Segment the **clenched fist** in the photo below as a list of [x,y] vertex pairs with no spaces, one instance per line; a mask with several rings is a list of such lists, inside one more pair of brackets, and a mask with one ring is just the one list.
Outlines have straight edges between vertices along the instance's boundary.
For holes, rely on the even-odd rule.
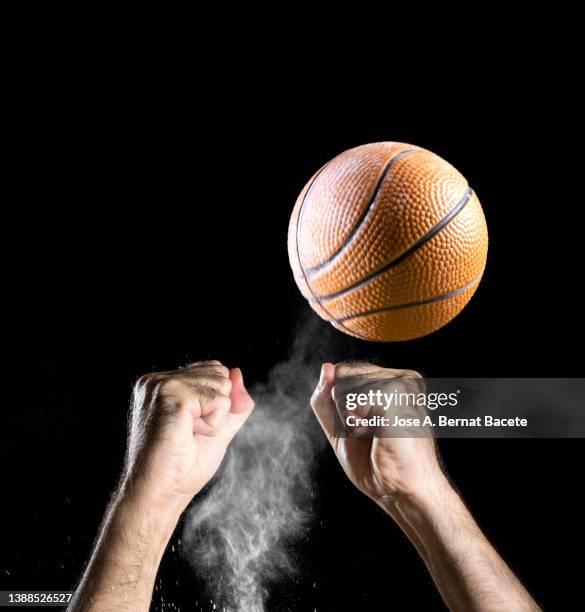
[[243,383],[240,369],[229,369],[216,360],[195,363],[176,371],[148,374],[141,377],[135,385],[131,410],[125,472],[125,482],[129,488],[151,504],[171,505],[181,511],[186,507],[192,498],[211,478],[219,467],[229,443],[251,413],[254,404]]
[[[376,430],[373,438],[341,436],[335,428],[336,410],[342,420],[348,410],[342,400],[349,393],[356,394],[372,387],[385,388],[388,392],[400,387],[407,392],[420,390],[420,375],[415,371],[383,368],[366,363],[333,364],[327,363],[322,366],[320,380],[311,399],[312,407],[346,474],[359,489],[379,504],[400,527],[414,545],[427,566],[449,610],[488,612],[503,610],[534,611],[541,609],[485,537],[440,466],[433,437],[423,428],[402,427],[398,437],[389,437],[397,432]],[[417,405],[399,406],[395,412],[405,419],[421,416]],[[371,405],[361,404],[359,412],[365,418],[381,414],[378,406],[372,401]],[[358,428],[358,435],[365,433]]]
[[192,364],[176,371],[149,374],[141,377],[135,385],[130,414],[126,459],[119,487],[110,504],[89,564],[69,607],[72,612],[110,612],[120,610],[127,612],[145,612],[149,609],[155,577],[164,551],[181,515],[193,497],[213,476],[221,463],[229,443],[253,410],[254,404],[244,385],[241,370],[227,368],[216,360]]
[[[180,370],[143,376],[136,384],[132,405],[126,461],[120,488],[110,504],[94,552],[69,608],[73,612],[148,612],[153,588],[161,558],[182,512],[195,494],[209,481],[219,466],[229,443],[253,409],[253,402],[244,386],[239,369],[229,370],[216,360],[193,364]],[[373,386],[415,386],[420,377],[416,372],[383,368],[364,363],[336,365],[324,364],[311,404],[344,470],[355,485],[387,511],[410,539],[427,565],[442,596],[451,610],[490,612],[494,610],[538,610],[536,603],[486,539],[440,468],[433,439],[427,436],[357,438],[335,436],[336,399],[342,416],[344,408],[340,399]],[[375,416],[377,407],[360,405],[361,417]]]
[[[410,370],[400,370],[380,367],[367,363],[323,364],[320,380],[311,399],[312,407],[346,474],[361,491],[388,510],[388,502],[402,495],[412,495],[446,481],[438,462],[434,440],[431,435],[423,435],[396,437],[385,437],[383,433],[371,438],[344,436],[336,436],[334,431],[335,411],[342,417],[346,415],[339,400],[351,392],[359,392],[368,387],[368,382],[377,387],[387,385],[389,391],[400,385],[407,391],[421,379],[420,374]],[[378,407],[374,405],[362,405],[356,413],[364,417],[376,414]],[[416,412],[416,408],[403,408],[402,416],[409,416],[408,411]]]

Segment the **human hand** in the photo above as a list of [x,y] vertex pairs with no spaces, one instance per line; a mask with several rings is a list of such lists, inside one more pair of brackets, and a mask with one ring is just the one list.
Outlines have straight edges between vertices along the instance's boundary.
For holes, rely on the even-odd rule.
[[[311,399],[312,407],[346,474],[359,489],[379,504],[396,522],[411,541],[425,562],[440,593],[450,610],[540,610],[533,598],[487,540],[457,493],[450,485],[439,464],[433,437],[421,426],[399,428],[400,437],[384,437],[384,431],[376,431],[377,436],[368,438],[347,436],[336,436],[335,423],[336,410],[345,417],[342,399],[349,393],[364,392],[366,388],[379,387],[385,380],[391,388],[404,386],[410,392],[421,377],[417,372],[378,367],[367,363],[333,364],[327,363],[322,366],[321,377]],[[402,416],[421,417],[420,411],[415,407],[397,410]],[[377,406],[363,406],[359,416],[366,417],[376,413]]]
[[244,385],[241,370],[225,368],[218,360],[195,363],[176,371],[148,374],[141,377],[135,385],[130,418],[124,485],[144,502],[153,505],[168,507],[180,513],[184,510],[194,496],[213,476],[221,463],[229,443],[253,410],[254,404]]
[[254,403],[245,388],[240,370],[227,368],[216,360],[196,363],[176,371],[148,374],[140,378],[135,386],[130,415],[126,461],[119,489],[111,502],[92,556],[69,607],[71,611],[104,611],[119,610],[142,612],[150,608],[153,587],[160,561],[180,515],[192,498],[214,475],[222,460],[229,443],[253,410]]
[[[446,484],[446,479],[440,467],[433,438],[429,435],[418,437],[375,437],[371,438],[351,437],[336,437],[334,429],[336,401],[349,392],[363,389],[364,381],[370,379],[374,382],[387,381],[394,385],[398,382],[404,386],[422,377],[417,372],[380,367],[366,363],[333,364],[327,363],[322,366],[321,377],[311,399],[312,407],[347,476],[359,489],[387,510],[391,500],[422,494]],[[366,406],[362,411],[361,417],[373,412],[373,407]]]

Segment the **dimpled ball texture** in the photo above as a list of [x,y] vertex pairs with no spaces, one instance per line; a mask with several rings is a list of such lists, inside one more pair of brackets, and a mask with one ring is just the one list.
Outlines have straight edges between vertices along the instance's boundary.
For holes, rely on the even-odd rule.
[[376,341],[395,341],[412,339],[426,335],[444,326],[462,310],[476,290],[485,268],[488,240],[485,218],[478,198],[459,171],[434,153],[413,145],[391,142],[368,144],[347,150],[330,161],[313,176],[300,193],[291,216],[288,235],[289,260],[299,289],[316,313],[341,331],[361,339]]

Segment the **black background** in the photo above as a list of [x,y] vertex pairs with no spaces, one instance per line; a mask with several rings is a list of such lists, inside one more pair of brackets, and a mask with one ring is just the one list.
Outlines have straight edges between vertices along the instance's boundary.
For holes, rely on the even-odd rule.
[[[428,56],[411,70],[408,82],[388,63],[375,81],[348,67],[332,75],[322,58],[321,76],[286,65],[259,76],[233,57],[233,70],[210,77],[204,61],[169,76],[166,65],[111,61],[104,69],[98,54],[78,64],[35,59],[30,95],[22,96],[21,142],[14,155],[24,168],[14,209],[18,220],[5,226],[6,238],[17,238],[9,254],[8,282],[18,316],[6,321],[7,331],[15,332],[24,355],[15,360],[20,376],[8,385],[15,394],[2,416],[3,511],[0,576],[1,588],[72,589],[78,580],[121,466],[128,401],[133,380],[146,370],[171,369],[195,359],[214,358],[243,369],[247,382],[263,381],[272,366],[287,356],[297,325],[314,317],[294,284],[286,256],[287,222],[298,192],[316,169],[343,149],[378,140],[404,141],[432,149],[463,172],[483,203],[491,244],[485,276],[473,300],[451,324],[424,339],[396,344],[370,344],[347,337],[319,322],[319,349],[331,360],[353,357],[370,358],[388,366],[417,369],[428,376],[581,376],[582,250],[578,158],[574,155],[575,105],[570,84],[553,66],[526,57],[491,59],[467,72],[458,61]],[[579,547],[581,511],[578,495],[583,445],[579,440],[453,440],[440,443],[447,469],[490,539],[546,609],[573,608],[581,589],[579,567],[569,556]],[[271,587],[269,610],[442,609],[442,604],[422,563],[398,529],[346,480],[330,452],[323,453],[316,468],[317,514],[309,539],[298,544],[299,576]],[[162,597],[188,609],[202,593],[179,557],[170,550],[163,562],[156,602]]]

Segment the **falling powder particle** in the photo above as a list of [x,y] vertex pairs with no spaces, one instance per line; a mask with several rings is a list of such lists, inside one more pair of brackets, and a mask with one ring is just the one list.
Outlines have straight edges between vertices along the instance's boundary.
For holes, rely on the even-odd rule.
[[294,357],[272,369],[266,384],[251,390],[257,406],[248,421],[230,445],[222,467],[204,495],[191,507],[186,518],[181,551],[191,562],[196,571],[206,582],[216,601],[226,610],[233,612],[263,612],[269,584],[285,576],[291,577],[296,572],[290,548],[294,540],[304,536],[311,516],[311,471],[316,449],[323,446],[323,437],[309,408],[309,398],[319,373],[319,363],[313,358],[314,334],[309,333],[293,348]]

